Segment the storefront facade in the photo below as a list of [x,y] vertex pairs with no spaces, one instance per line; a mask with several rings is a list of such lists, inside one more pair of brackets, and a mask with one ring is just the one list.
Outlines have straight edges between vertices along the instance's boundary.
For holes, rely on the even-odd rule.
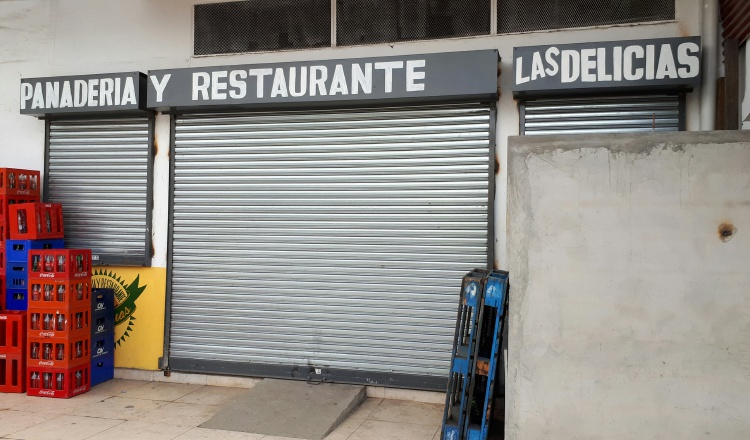
[[[103,276],[121,270],[122,304],[130,304],[118,350],[137,352],[132,342],[144,329],[148,355],[127,356],[117,366],[186,372],[320,380],[437,390],[445,387],[460,275],[475,267],[504,268],[511,249],[506,247],[507,185],[507,138],[515,135],[712,129],[701,115],[714,97],[705,93],[702,71],[715,68],[716,49],[702,21],[704,9],[692,1],[676,1],[673,19],[632,24],[501,34],[493,23],[488,35],[406,42],[206,56],[197,55],[193,44],[194,2],[171,1],[117,4],[119,17],[113,24],[111,8],[85,1],[75,8],[62,2],[28,2],[17,8],[31,36],[6,51],[23,59],[3,68],[5,102],[18,102],[0,115],[10,140],[0,147],[11,166],[45,169],[45,199],[65,203],[75,245],[92,247],[101,257]],[[101,242],[85,241],[92,231],[109,237]],[[98,174],[92,181],[69,179],[77,174]],[[133,81],[132,101],[125,77]]]

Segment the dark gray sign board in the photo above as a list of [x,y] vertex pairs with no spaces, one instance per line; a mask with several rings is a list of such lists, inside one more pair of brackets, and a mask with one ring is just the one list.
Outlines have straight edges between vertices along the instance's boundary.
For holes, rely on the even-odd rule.
[[699,37],[599,42],[557,45],[514,47],[513,96],[534,96],[565,93],[579,93],[586,90],[616,91],[666,89],[691,89],[700,84],[701,47]]
[[165,111],[179,109],[288,105],[292,104],[317,105],[334,102],[338,105],[356,105],[379,102],[470,99],[493,100],[497,98],[498,54],[496,50],[473,51],[384,57],[221,66],[149,71],[148,90],[148,108]]
[[21,79],[20,113],[29,115],[42,116],[50,116],[58,114],[119,113],[125,112],[130,113],[146,110],[145,104],[146,76],[139,72],[117,73],[35,78]]

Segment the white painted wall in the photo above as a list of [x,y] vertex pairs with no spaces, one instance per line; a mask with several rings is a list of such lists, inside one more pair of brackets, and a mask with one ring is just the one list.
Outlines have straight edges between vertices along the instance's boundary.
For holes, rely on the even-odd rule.
[[[599,440],[750,439],[750,232],[750,135],[743,131],[632,136],[517,137],[510,140],[509,268],[511,276],[506,412],[506,438],[512,440],[542,439]],[[722,241],[718,228],[724,223],[735,233]]]
[[[497,180],[496,219],[496,255],[502,268],[506,263],[505,226],[502,221],[507,213],[505,190],[507,183],[507,137],[518,134],[518,110],[511,93],[512,48],[518,46],[701,35],[701,3],[693,0],[677,0],[676,21],[643,25],[633,25],[445,40],[433,42],[401,43],[256,54],[196,57],[192,56],[192,4],[205,2],[194,0],[2,0],[0,4],[0,133],[4,134],[0,146],[0,166],[43,169],[44,123],[19,113],[20,78],[129,71],[212,65],[244,64],[301,60],[395,55],[497,48],[502,59],[499,86],[502,93],[498,103],[497,146],[500,171]],[[158,267],[166,267],[168,195],[168,124],[166,115],[156,119],[159,150],[155,165],[154,245],[156,253],[152,264]],[[688,97],[688,130],[698,130],[700,117],[700,90]]]

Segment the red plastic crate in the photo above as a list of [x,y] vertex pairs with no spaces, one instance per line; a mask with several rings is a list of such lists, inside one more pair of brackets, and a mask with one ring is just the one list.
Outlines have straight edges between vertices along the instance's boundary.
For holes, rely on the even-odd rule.
[[91,276],[85,278],[66,280],[29,278],[28,283],[28,309],[68,309],[85,307],[90,309],[91,303]]
[[89,337],[91,333],[90,320],[91,313],[90,308],[64,309],[41,309],[29,308],[27,320],[28,337],[45,338],[66,338]]
[[2,311],[6,310],[6,303],[5,280],[4,276],[0,273],[0,311]]
[[40,200],[39,196],[9,196],[0,194],[0,241],[9,238],[9,217],[10,219],[9,210],[9,206],[14,204],[39,202]]
[[22,393],[26,391],[26,385],[24,377],[26,371],[25,356],[18,354],[10,354],[0,353],[0,393]]
[[0,168],[0,194],[15,195],[32,195],[39,196],[41,184],[40,171],[32,170],[8,168]]
[[34,367],[39,366],[43,367],[70,368],[89,363],[91,359],[90,352],[90,348],[91,344],[89,335],[84,337],[70,338],[47,338],[29,337],[27,344],[27,355],[26,362],[28,367]]
[[26,312],[22,311],[9,311],[0,314],[0,353],[9,354],[16,354],[23,355],[25,352],[27,329],[26,328]]
[[48,278],[66,280],[90,278],[91,272],[91,261],[92,251],[89,249],[48,249],[44,250],[30,250],[28,262],[29,267],[28,278]]
[[62,205],[57,203],[23,203],[9,206],[9,235],[10,239],[19,240],[29,240],[59,238],[64,238],[63,216],[62,211]]
[[0,239],[0,276],[4,275],[6,270],[5,246],[5,241],[2,239]]
[[89,391],[90,387],[90,365],[83,365],[67,369],[61,368],[37,367],[27,367],[26,372],[26,381],[27,395],[32,396],[59,398],[69,398]]

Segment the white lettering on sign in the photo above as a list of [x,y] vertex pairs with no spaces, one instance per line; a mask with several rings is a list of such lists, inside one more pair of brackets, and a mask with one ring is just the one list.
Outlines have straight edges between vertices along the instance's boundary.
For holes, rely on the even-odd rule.
[[32,109],[92,108],[110,106],[122,106],[137,105],[137,99],[135,83],[132,77],[126,77],[124,82],[119,78],[95,78],[57,81],[41,81],[33,83],[25,82],[21,84],[21,101],[20,106],[21,110]]
[[554,46],[514,57],[515,85],[527,84],[549,77],[555,77],[561,83],[604,83],[611,82],[676,79],[688,79],[698,77],[700,69],[699,45],[691,41],[678,43],[644,44],[630,44],[626,46],[614,46],[573,49],[564,49]]
[[[337,64],[330,68],[324,65],[296,66],[240,70],[197,71],[192,73],[191,96],[192,101],[228,101],[245,98],[254,85],[256,99],[264,98],[267,92],[271,98],[303,97],[368,94],[373,94],[373,75],[382,75],[385,93],[393,93],[396,88],[394,79],[400,70],[402,79],[398,87],[407,92],[425,91],[426,63],[424,59],[410,60],[369,63]],[[171,74],[166,74],[160,78],[156,75],[151,75],[150,80],[156,93],[155,102],[164,102],[164,96]],[[267,76],[271,79],[270,91],[266,89]],[[22,94],[28,93],[22,89]]]

